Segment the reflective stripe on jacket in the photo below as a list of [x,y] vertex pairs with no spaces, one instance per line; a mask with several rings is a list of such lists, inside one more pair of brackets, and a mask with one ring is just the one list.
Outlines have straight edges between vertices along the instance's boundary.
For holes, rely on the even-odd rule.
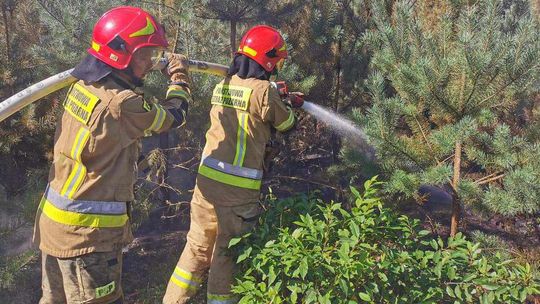
[[225,204],[233,204],[258,198],[263,176],[263,166],[265,147],[270,137],[272,127],[279,131],[286,131],[294,126],[295,120],[294,112],[282,102],[276,89],[267,81],[252,78],[243,79],[235,75],[225,79],[215,87],[211,101],[210,121],[211,125],[206,134],[206,141],[197,181],[197,186],[205,197],[210,198],[214,197]]

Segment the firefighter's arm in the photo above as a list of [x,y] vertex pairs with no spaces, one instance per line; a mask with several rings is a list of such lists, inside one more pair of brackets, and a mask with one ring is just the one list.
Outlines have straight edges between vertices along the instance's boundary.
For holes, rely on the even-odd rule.
[[187,58],[184,56],[179,54],[167,53],[167,58],[169,63],[167,68],[162,72],[170,77],[170,81],[165,100],[159,103],[173,115],[174,121],[171,127],[178,127],[184,125],[185,123],[188,110],[188,104],[191,100],[190,81],[188,73],[188,69]]
[[112,101],[110,106],[112,115],[121,123],[129,138],[135,139],[151,135],[152,132],[159,133],[167,130],[172,126],[175,121],[175,116],[161,105],[146,101],[143,97],[129,90],[126,90],[119,93]]
[[182,99],[186,101],[191,101],[190,81],[188,73],[189,66],[186,57],[180,54],[166,53],[167,55],[168,65],[162,72],[167,75],[170,79],[169,86],[167,93],[167,99],[174,98]]
[[263,103],[261,116],[263,121],[271,123],[274,128],[278,131],[283,132],[290,130],[294,126],[296,118],[293,110],[289,107],[282,101],[280,96],[277,90],[273,87],[269,86],[263,98]]

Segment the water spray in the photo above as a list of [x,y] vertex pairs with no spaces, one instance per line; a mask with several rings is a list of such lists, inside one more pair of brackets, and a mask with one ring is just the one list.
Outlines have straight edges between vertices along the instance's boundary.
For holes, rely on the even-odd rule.
[[375,152],[372,146],[368,145],[368,138],[364,131],[362,130],[351,121],[339,114],[312,102],[304,101],[302,109],[318,120],[324,122],[327,126],[338,134],[349,143],[361,149],[365,156],[372,160],[374,159]]
[[351,144],[361,149],[368,158],[372,160],[374,159],[374,150],[368,143],[368,139],[365,133],[352,122],[346,118],[336,113],[309,101],[305,101],[299,94],[290,92],[287,85],[283,80],[278,82],[272,82],[273,86],[278,90],[280,96],[283,100],[287,100],[294,105],[299,99],[302,104],[301,108],[319,121],[325,122],[328,127],[333,130],[339,135],[345,139]]

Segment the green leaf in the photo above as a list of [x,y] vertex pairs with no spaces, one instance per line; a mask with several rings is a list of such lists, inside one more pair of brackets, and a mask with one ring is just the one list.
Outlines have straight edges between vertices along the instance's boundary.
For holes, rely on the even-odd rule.
[[500,287],[498,285],[492,284],[482,284],[481,287],[485,289],[491,291],[496,290]]
[[241,237],[236,237],[238,238],[232,238],[229,242],[228,248],[230,248],[235,245],[239,243],[242,239]]
[[361,199],[362,197],[358,190],[352,186],[350,186],[350,189],[355,198],[357,198]]
[[291,303],[297,303],[297,293],[294,289],[294,291],[292,291],[290,295]]
[[454,290],[455,295],[458,299],[462,300],[463,299],[462,297],[462,293],[461,289],[459,285],[457,285]]
[[447,285],[446,290],[447,293],[450,297],[454,298],[455,296],[455,294],[451,286],[449,285]]
[[299,267],[300,274],[302,278],[303,280],[307,274],[308,270],[308,266],[307,257],[303,259],[302,259],[299,266]]
[[253,249],[254,248],[250,247],[248,248],[243,252],[239,256],[237,260],[237,263],[239,263],[244,260],[248,258],[250,255]]
[[360,292],[358,295],[360,298],[361,299],[365,301],[370,302],[371,300],[370,294],[369,296],[367,293]]
[[377,274],[379,277],[383,282],[387,282],[388,281],[388,277],[382,272],[378,272]]
[[454,280],[456,277],[456,270],[455,268],[450,266],[448,269],[447,274],[449,280]]
[[430,231],[426,230],[422,230],[418,232],[418,235],[422,237],[425,236],[430,235],[431,233]]

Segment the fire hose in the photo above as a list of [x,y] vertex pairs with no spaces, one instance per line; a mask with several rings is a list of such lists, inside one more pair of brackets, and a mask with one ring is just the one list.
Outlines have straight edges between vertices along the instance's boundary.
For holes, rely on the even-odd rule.
[[[26,106],[48,95],[72,84],[78,80],[70,74],[73,70],[73,68],[50,77],[35,84],[19,92],[0,103],[0,123],[13,114],[19,111]],[[220,76],[226,76],[228,67],[224,65],[195,60],[189,60],[189,71],[192,72],[203,73]],[[166,67],[167,63],[163,58],[162,67]]]

